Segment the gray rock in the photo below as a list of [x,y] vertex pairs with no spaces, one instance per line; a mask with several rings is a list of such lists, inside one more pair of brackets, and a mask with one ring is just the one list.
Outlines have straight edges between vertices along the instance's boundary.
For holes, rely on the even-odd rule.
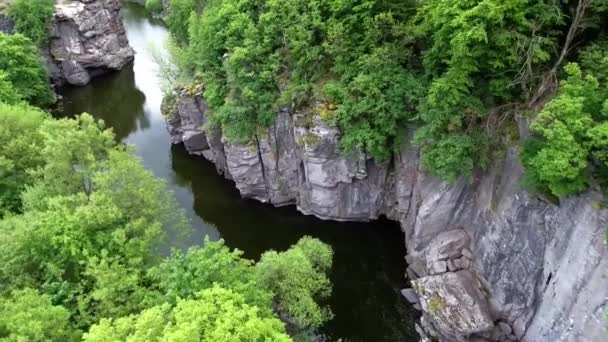
[[431,263],[429,268],[430,274],[439,274],[447,272],[448,269],[446,261],[442,261],[435,261]]
[[413,282],[413,286],[420,298],[420,302],[425,316],[429,318],[438,329],[445,340],[465,341],[468,336],[476,333],[488,331],[494,327],[493,321],[487,301],[484,294],[481,290],[481,285],[474,274],[466,270],[453,273],[453,272],[421,278]]
[[[7,16],[1,13],[0,14],[0,32],[9,35],[13,34],[15,24],[12,19],[11,19]],[[0,10],[2,10],[1,7]]]
[[447,231],[441,233],[433,239],[427,248],[426,253],[426,261],[429,268],[434,263],[441,260],[446,260],[459,258],[462,254],[462,249],[469,245],[470,239],[469,235],[462,229],[455,229]]
[[[389,164],[377,164],[369,160],[360,152],[354,152],[348,155],[343,155],[339,148],[339,130],[326,123],[317,115],[313,113],[300,113],[295,115],[295,139],[298,147],[299,163],[298,209],[305,214],[311,214],[323,219],[364,221],[376,219],[381,215],[384,204],[385,187],[387,183]],[[297,125],[302,121],[309,121],[308,125]]]
[[121,19],[120,12],[121,4],[119,0],[82,0],[58,4],[56,8],[52,27],[49,35],[50,39],[48,55],[51,59],[47,62],[59,71],[51,73],[55,83],[61,85],[66,82],[75,85],[83,85],[88,83],[91,77],[96,76],[111,70],[119,70],[134,59],[134,51],[130,46]]
[[418,295],[417,295],[415,290],[411,288],[405,288],[407,289],[402,289],[401,292],[402,296],[411,304],[416,304],[419,302]]
[[452,259],[448,259],[450,260],[447,260],[447,264],[448,270],[453,272],[454,271],[458,270],[457,269],[453,260]]
[[499,321],[498,326],[502,332],[502,333],[504,336],[508,336],[512,334],[512,329],[510,325],[508,323],[504,322],[500,322]]

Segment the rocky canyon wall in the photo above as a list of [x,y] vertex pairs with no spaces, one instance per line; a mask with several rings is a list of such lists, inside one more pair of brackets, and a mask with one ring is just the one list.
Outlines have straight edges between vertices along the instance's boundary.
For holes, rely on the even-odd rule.
[[411,132],[405,129],[402,149],[389,161],[378,164],[362,153],[343,154],[338,147],[339,132],[312,111],[292,113],[286,110],[279,113],[275,125],[249,145],[227,143],[219,129],[208,126],[204,99],[182,91],[174,100],[167,99],[163,105],[173,143],[183,143],[190,153],[202,156],[215,163],[219,173],[234,181],[242,195],[278,206],[293,204],[303,213],[325,219],[351,221],[373,220],[383,215],[400,223],[405,235],[408,265],[407,276],[413,287],[403,291],[405,297],[424,312],[418,329],[422,340],[461,341],[526,341],[530,342],[577,341],[607,341],[605,312],[608,301],[608,253],[605,241],[605,229],[608,224],[608,210],[600,208],[601,195],[595,191],[565,199],[558,205],[545,202],[521,188],[522,169],[516,146],[507,150],[504,157],[489,170],[471,179],[448,184],[426,175],[420,168],[418,147],[409,144]]

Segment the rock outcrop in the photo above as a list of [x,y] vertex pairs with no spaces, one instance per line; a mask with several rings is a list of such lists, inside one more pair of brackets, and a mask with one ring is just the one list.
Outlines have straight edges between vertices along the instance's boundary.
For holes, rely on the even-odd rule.
[[508,148],[504,157],[489,170],[470,181],[463,179],[451,185],[426,175],[420,168],[418,148],[410,144],[412,131],[404,130],[404,144],[391,161],[376,163],[360,152],[345,155],[338,148],[339,132],[312,111],[299,113],[280,112],[274,126],[266,132],[259,134],[253,143],[242,145],[226,142],[220,130],[207,125],[204,100],[181,92],[173,106],[165,106],[173,142],[183,143],[191,153],[202,155],[216,164],[219,172],[235,182],[242,195],[276,205],[295,204],[301,212],[325,219],[363,221],[385,216],[401,223],[407,249],[408,276],[413,288],[402,292],[424,312],[418,330],[423,340],[460,341],[525,341],[529,342],[560,341],[608,341],[605,314],[608,302],[608,257],[604,232],[608,224],[608,211],[600,206],[601,194],[595,191],[562,200],[559,205],[545,202],[521,188],[522,170],[517,147]]
[[119,70],[134,59],[134,51],[129,45],[120,14],[121,4],[119,0],[80,0],[57,4],[50,34],[49,49],[43,53],[48,61],[50,74],[56,85],[68,84],[81,86],[89,83],[91,78],[112,70]]

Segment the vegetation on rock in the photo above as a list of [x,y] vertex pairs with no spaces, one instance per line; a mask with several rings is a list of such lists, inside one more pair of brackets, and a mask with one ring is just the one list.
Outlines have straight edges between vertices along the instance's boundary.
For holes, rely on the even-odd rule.
[[36,48],[29,39],[24,36],[19,34],[11,35],[7,35],[0,33],[0,101],[7,103],[15,103],[21,100],[31,103],[38,106],[46,106],[50,104],[54,101],[54,97],[50,89],[48,82],[48,75]]
[[41,47],[47,42],[48,38],[49,27],[51,22],[54,11],[55,0],[14,0],[10,5],[7,13],[15,23],[15,30],[32,40],[37,46]]
[[[567,63],[579,59],[581,64],[594,65],[594,69],[583,66],[583,72],[597,78],[602,89],[603,44],[599,44],[578,56],[574,47],[593,44],[605,33],[598,28],[608,20],[605,15],[608,5],[605,0],[584,0],[573,2],[526,0],[499,1],[495,0],[461,1],[429,0],[416,1],[328,0],[297,1],[293,0],[171,0],[166,19],[174,38],[175,52],[181,72],[205,84],[204,95],[208,103],[211,123],[222,126],[227,139],[244,142],[254,139],[260,130],[272,125],[278,111],[286,107],[294,111],[319,111],[324,120],[341,128],[341,145],[346,149],[359,149],[379,160],[388,159],[401,142],[402,130],[410,121],[417,126],[414,142],[422,148],[422,166],[432,174],[450,181],[462,177],[471,178],[475,169],[486,167],[499,149],[504,148],[506,132],[518,115],[529,112],[535,117],[534,141],[542,139],[541,127],[553,105],[546,103],[558,93],[560,72]],[[530,182],[557,195],[570,194],[585,188],[580,182],[567,189],[558,189],[550,183],[566,181],[553,179],[540,169],[541,161],[531,162],[532,150],[528,149],[525,158]],[[603,135],[601,126],[586,134],[594,143],[584,143],[591,157],[581,157],[595,166],[605,158],[602,144]],[[573,160],[569,180],[585,167]],[[593,167],[595,175],[605,174],[600,168]],[[563,101],[564,95],[557,95],[555,100]]]
[[162,0],[146,0],[145,2],[145,6],[146,10],[152,13],[158,13],[162,12],[163,9]]

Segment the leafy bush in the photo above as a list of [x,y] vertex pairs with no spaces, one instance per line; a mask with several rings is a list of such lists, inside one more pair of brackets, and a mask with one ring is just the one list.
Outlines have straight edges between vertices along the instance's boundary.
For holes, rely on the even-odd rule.
[[207,0],[171,0],[169,3],[169,7],[167,16],[165,20],[173,35],[180,44],[188,43],[189,39],[189,21],[192,15],[201,13],[204,7],[207,3]]
[[25,105],[10,106],[0,102],[0,190],[0,218],[11,212],[21,212],[21,194],[27,185],[32,185],[34,179],[29,171],[41,166],[44,161],[39,151],[43,146],[43,136],[39,130],[47,115],[36,109]]
[[559,93],[556,98],[549,102],[539,114],[531,126],[531,130],[535,135],[535,139],[527,143],[522,155],[522,159],[526,169],[526,183],[537,189],[558,197],[573,194],[585,190],[590,182],[589,166],[591,161],[596,161],[606,167],[606,150],[608,146],[608,121],[596,122],[594,118],[602,117],[607,118],[602,112],[602,105],[608,98],[608,92],[602,90],[597,79],[591,75],[585,75],[577,64],[570,64],[565,67],[568,78],[561,83]]
[[275,317],[263,315],[256,307],[247,305],[245,300],[239,293],[224,289],[216,285],[198,293],[193,299],[180,300],[175,307],[167,305],[153,307],[137,314],[115,320],[104,319],[98,324],[93,326],[89,332],[84,335],[84,342],[102,342],[110,340],[131,341],[271,341],[283,342],[291,341],[285,330],[283,323]]
[[146,10],[152,13],[158,13],[162,12],[163,8],[162,0],[146,0],[145,5]]
[[519,97],[522,88],[517,86],[519,82],[524,82],[523,88],[530,86],[527,79],[517,71],[520,65],[533,69],[541,63],[548,62],[556,45],[555,32],[551,28],[561,23],[560,11],[553,4],[540,1],[501,0],[479,1],[458,1],[426,0],[421,2],[417,10],[415,32],[428,46],[423,56],[423,65],[432,82],[419,109],[422,128],[416,132],[416,141],[423,146],[422,163],[428,171],[443,178],[452,179],[457,175],[471,175],[473,166],[486,156],[478,152],[488,149],[477,144],[486,143],[490,138],[471,139],[484,133],[481,125],[492,107]]
[[264,253],[260,261],[256,266],[258,282],[262,286],[271,290],[274,296],[279,312],[289,317],[296,322],[299,327],[319,327],[333,316],[328,307],[320,307],[318,302],[327,299],[331,293],[331,284],[327,276],[332,264],[333,253],[330,247],[310,237],[305,237],[287,251],[282,253],[271,251]]
[[0,70],[0,101],[9,104],[15,104],[21,101],[21,96],[14,88],[12,84],[8,79],[8,75],[4,72]]
[[15,22],[15,27],[16,31],[26,36],[40,48],[47,42],[48,38],[49,26],[51,22],[54,11],[54,0],[14,0],[8,9],[8,14]]
[[[173,2],[169,10],[169,27],[184,49],[178,55],[184,73],[196,75],[205,86],[205,97],[209,105],[211,122],[223,127],[226,138],[245,143],[254,139],[259,130],[272,126],[278,110],[287,107],[296,110],[312,107],[316,100],[331,101],[335,110],[334,117],[328,119],[341,128],[344,134],[343,145],[346,149],[360,148],[379,159],[386,159],[398,143],[400,125],[414,116],[413,111],[420,87],[416,77],[405,68],[407,60],[406,36],[404,32],[406,15],[393,3],[374,5],[370,2],[352,8],[348,2],[277,0],[267,1],[259,6],[244,0],[210,1],[201,12],[199,3],[184,1]],[[189,17],[189,30],[182,25]]]
[[[208,103],[210,122],[222,128],[227,139],[244,143],[254,141],[261,132],[273,125],[277,111],[287,108],[311,117],[315,114],[341,130],[341,146],[346,150],[361,150],[378,160],[389,159],[401,142],[402,129],[409,121],[418,124],[413,141],[422,148],[421,163],[426,172],[451,182],[462,176],[470,179],[475,167],[485,168],[496,145],[505,145],[503,137],[518,110],[541,104],[553,89],[559,65],[565,61],[572,46],[562,47],[567,35],[587,29],[589,34],[573,37],[578,41],[602,32],[592,25],[606,9],[606,4],[594,2],[586,10],[579,27],[569,31],[567,18],[575,17],[576,7],[560,1],[521,0],[455,1],[433,0],[412,1],[342,0],[261,0],[174,0],[169,8],[168,23],[178,48],[174,51],[182,74],[190,75],[205,86],[204,96]],[[583,71],[593,74],[601,84],[607,77],[606,42],[599,42],[580,54]],[[580,170],[566,176],[571,179],[586,166],[562,155]],[[603,110],[593,110],[589,113],[598,121]],[[596,141],[602,140],[602,132],[592,131]],[[583,184],[574,182],[572,188],[582,188]],[[568,154],[579,153],[572,148]],[[608,103],[598,103],[608,108]]]
[[70,328],[69,322],[70,314],[68,310],[60,306],[53,305],[51,299],[48,295],[41,295],[37,291],[30,289],[25,289],[12,292],[10,300],[4,299],[0,299],[0,332],[5,332],[9,341],[73,341],[79,335],[74,331]]
[[[52,103],[54,99],[48,83],[48,77],[46,69],[43,64],[36,48],[29,39],[19,34],[9,36],[0,33],[0,97],[0,101],[14,103],[18,98],[38,106],[46,106]],[[4,95],[7,91],[7,82],[11,84],[14,94]]]

